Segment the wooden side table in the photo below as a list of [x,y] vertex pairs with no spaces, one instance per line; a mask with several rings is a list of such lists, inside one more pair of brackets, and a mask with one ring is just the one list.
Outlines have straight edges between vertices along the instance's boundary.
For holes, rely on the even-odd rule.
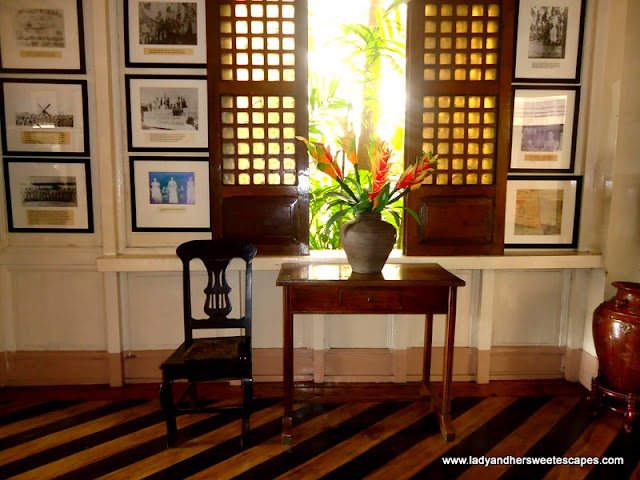
[[[281,268],[276,284],[284,287],[283,302],[283,372],[284,394],[283,443],[291,445],[293,430],[293,409],[294,393],[293,370],[293,321],[295,313],[359,314],[374,313],[403,314],[425,314],[425,333],[423,369],[423,378],[420,394],[430,396],[432,405],[437,412],[443,437],[447,441],[455,440],[455,434],[452,427],[450,408],[456,307],[457,287],[464,286],[465,282],[437,264],[386,264],[381,274],[353,274],[349,265],[286,263]],[[442,397],[436,392],[430,381],[433,314],[447,314],[445,338]]]

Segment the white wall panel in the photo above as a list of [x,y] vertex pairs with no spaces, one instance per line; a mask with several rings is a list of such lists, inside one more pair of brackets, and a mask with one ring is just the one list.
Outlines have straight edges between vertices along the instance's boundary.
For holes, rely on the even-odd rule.
[[[472,312],[471,299],[475,297],[472,294],[473,290],[479,287],[472,282],[471,271],[459,272],[461,271],[453,271],[453,273],[467,283],[464,287],[459,287],[457,291],[457,305],[455,335],[454,342],[455,346],[470,346],[470,333],[472,322]],[[410,316],[400,316],[399,320],[407,319],[408,327],[410,330],[410,342],[409,347],[422,347],[424,344],[424,333],[425,319],[423,315],[412,315]],[[445,315],[434,315],[433,338],[432,346],[439,347],[444,346],[445,324],[446,319]]]
[[503,271],[497,273],[494,297],[493,346],[519,345],[560,345],[564,293],[562,288],[565,284],[563,271]]
[[[253,346],[257,348],[282,348],[283,303],[282,294],[282,287],[276,287],[278,271],[259,271],[253,270]],[[294,331],[294,341],[297,347],[301,341],[303,322],[296,320]]]
[[327,324],[329,345],[330,348],[388,348],[390,321],[390,316],[386,315],[327,315],[325,320]]
[[[130,274],[128,280],[128,329],[129,339],[125,342],[128,349],[138,350],[174,348],[184,340],[183,324],[182,274],[175,274]],[[191,286],[192,312],[193,318],[205,318],[204,307],[204,289],[207,283],[206,273],[193,272]],[[227,280],[232,289],[230,300],[238,316],[243,315],[243,292],[240,286],[240,271],[228,271]],[[221,335],[234,334],[233,328],[219,332]],[[194,337],[205,336],[207,331],[194,332]]]
[[16,350],[102,350],[106,349],[102,277],[100,273],[79,271],[65,272],[31,270],[12,272],[12,281],[15,345]]
[[162,349],[175,348],[183,339],[182,287],[180,274],[130,274],[128,281],[128,315],[129,348],[133,350]]

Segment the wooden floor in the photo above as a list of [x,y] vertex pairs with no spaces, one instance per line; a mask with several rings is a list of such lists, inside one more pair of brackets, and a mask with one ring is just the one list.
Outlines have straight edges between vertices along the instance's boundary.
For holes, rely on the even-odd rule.
[[[165,449],[165,428],[157,397],[158,385],[133,385],[119,390],[104,387],[8,388],[0,390],[0,478],[43,479],[214,479],[411,479],[465,478],[472,479],[604,478],[611,479],[637,478],[640,455],[640,425],[632,435],[624,434],[621,416],[609,411],[596,418],[590,416],[585,402],[586,390],[581,386],[561,381],[513,381],[478,385],[471,383],[454,383],[453,416],[457,439],[446,444],[439,433],[437,421],[427,402],[419,399],[417,385],[374,385],[348,384],[321,389],[310,386],[303,390],[314,401],[296,404],[296,423],[292,448],[281,445],[281,386],[277,384],[256,384],[256,409],[252,416],[252,445],[243,451],[239,443],[240,422],[238,409],[179,416],[180,442],[177,448]],[[554,457],[623,457],[624,465],[587,465],[583,467],[564,465],[445,465],[457,457],[468,460],[472,457],[508,457],[513,461]],[[200,393],[217,405],[238,405],[239,388],[218,385]]]

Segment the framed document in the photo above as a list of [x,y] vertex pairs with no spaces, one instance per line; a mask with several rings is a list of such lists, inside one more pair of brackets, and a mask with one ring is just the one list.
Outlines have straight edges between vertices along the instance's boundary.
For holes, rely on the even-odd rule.
[[14,73],[85,73],[82,0],[1,0],[0,5],[0,71]]
[[125,77],[127,98],[129,149],[135,151],[177,150],[194,151],[206,151],[208,147],[207,104],[207,81],[205,76],[182,77],[178,76],[153,76],[129,75]]
[[209,161],[208,157],[130,157],[130,167],[132,218],[132,231],[210,231]]
[[510,171],[565,172],[573,172],[576,141],[576,130],[578,118],[579,87],[522,87],[514,87],[513,96],[512,139]]
[[580,176],[556,176],[552,177],[532,176],[508,178],[507,185],[505,224],[505,247],[548,248],[577,248],[579,212],[582,180]]
[[127,67],[157,67],[159,63],[163,67],[206,67],[206,25],[205,0],[168,1],[164,0],[125,0],[124,10],[125,14],[125,59]]
[[66,232],[89,233],[93,232],[93,220],[89,159],[75,160],[31,159],[4,158],[4,170],[6,189],[6,200],[8,212],[8,226],[10,232]]
[[515,81],[579,83],[584,21],[585,0],[520,0],[517,14],[516,47],[516,58],[514,70]]
[[88,117],[87,108],[87,82],[83,80],[0,79],[1,92],[0,99],[3,115],[3,127],[2,134],[4,155],[31,155],[35,153],[40,155],[85,156],[89,154]]

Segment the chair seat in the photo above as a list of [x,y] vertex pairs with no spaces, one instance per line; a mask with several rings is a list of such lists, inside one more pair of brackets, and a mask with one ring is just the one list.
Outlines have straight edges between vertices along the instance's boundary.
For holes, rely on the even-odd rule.
[[186,378],[205,380],[212,380],[236,376],[241,377],[251,375],[250,346],[245,337],[222,337],[197,339],[186,341],[171,354],[161,365],[164,377],[173,379]]
[[222,337],[218,338],[214,338],[197,340],[185,351],[184,358],[186,362],[195,361],[217,360],[221,359],[228,360],[246,358],[246,341],[245,337]]

